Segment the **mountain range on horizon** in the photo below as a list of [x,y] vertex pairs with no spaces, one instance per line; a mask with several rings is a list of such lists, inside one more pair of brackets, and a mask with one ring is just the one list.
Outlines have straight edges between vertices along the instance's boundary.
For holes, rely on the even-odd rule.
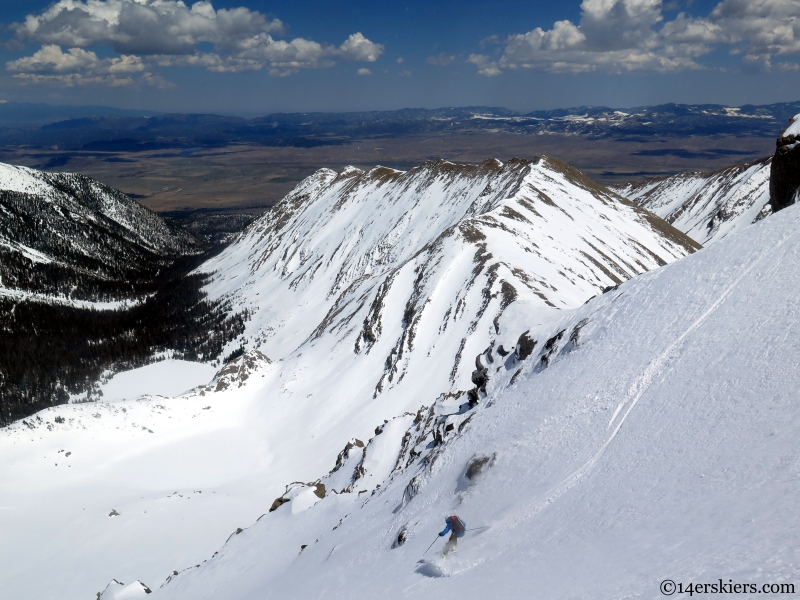
[[250,118],[211,114],[162,113],[98,107],[56,106],[7,102],[0,105],[0,146],[23,144],[37,146],[57,145],[65,149],[101,152],[140,151],[170,148],[216,147],[233,143],[307,147],[344,144],[360,138],[468,131],[482,131],[540,135],[545,134],[583,135],[595,138],[637,138],[654,135],[671,137],[690,135],[700,136],[737,135],[776,137],[786,126],[789,119],[800,110],[800,102],[793,102],[735,107],[711,104],[688,105],[670,104],[619,109],[587,106],[522,113],[495,107],[461,107],[332,113],[276,113]]

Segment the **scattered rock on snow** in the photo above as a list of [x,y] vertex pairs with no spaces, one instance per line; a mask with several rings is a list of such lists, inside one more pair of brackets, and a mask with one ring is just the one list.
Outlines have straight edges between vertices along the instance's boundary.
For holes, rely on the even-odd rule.
[[150,588],[138,580],[126,586],[125,584],[113,578],[103,592],[98,592],[97,596],[99,600],[125,600],[143,597],[153,592]]

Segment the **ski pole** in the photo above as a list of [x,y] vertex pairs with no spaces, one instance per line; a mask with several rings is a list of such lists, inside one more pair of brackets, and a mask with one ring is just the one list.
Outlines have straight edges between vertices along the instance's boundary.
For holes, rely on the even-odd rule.
[[426,550],[423,554],[423,556],[426,554],[435,543],[437,540],[439,536],[437,534],[437,537]]
[[468,529],[464,530],[466,531],[472,531],[479,530],[487,528],[489,528],[489,526],[482,526],[484,527],[480,527]]

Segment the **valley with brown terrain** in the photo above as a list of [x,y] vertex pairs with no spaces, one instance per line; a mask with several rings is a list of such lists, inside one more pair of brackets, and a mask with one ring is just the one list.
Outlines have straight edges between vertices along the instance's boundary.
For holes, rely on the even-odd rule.
[[545,154],[567,161],[599,183],[614,184],[689,171],[713,171],[734,163],[751,161],[772,154],[775,146],[774,136],[723,136],[596,138],[580,135],[551,134],[537,135],[477,130],[478,131],[412,135],[388,138],[367,138],[343,144],[306,147],[233,144],[216,148],[163,149],[139,152],[109,152],[20,147],[0,149],[0,161],[54,171],[82,173],[124,192],[145,206],[158,212],[194,211],[259,214],[275,204],[301,180],[323,166],[337,170],[349,165],[365,169],[380,165],[406,170],[430,160],[442,159],[462,163],[478,163],[495,156],[503,161],[513,157],[530,158]]

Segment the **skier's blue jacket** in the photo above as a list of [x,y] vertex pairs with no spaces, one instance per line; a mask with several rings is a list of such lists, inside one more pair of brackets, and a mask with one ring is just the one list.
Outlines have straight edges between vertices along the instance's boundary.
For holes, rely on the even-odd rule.
[[443,536],[452,530],[456,538],[464,537],[466,528],[466,523],[457,516],[452,516],[447,518],[446,519],[446,528],[438,536]]

